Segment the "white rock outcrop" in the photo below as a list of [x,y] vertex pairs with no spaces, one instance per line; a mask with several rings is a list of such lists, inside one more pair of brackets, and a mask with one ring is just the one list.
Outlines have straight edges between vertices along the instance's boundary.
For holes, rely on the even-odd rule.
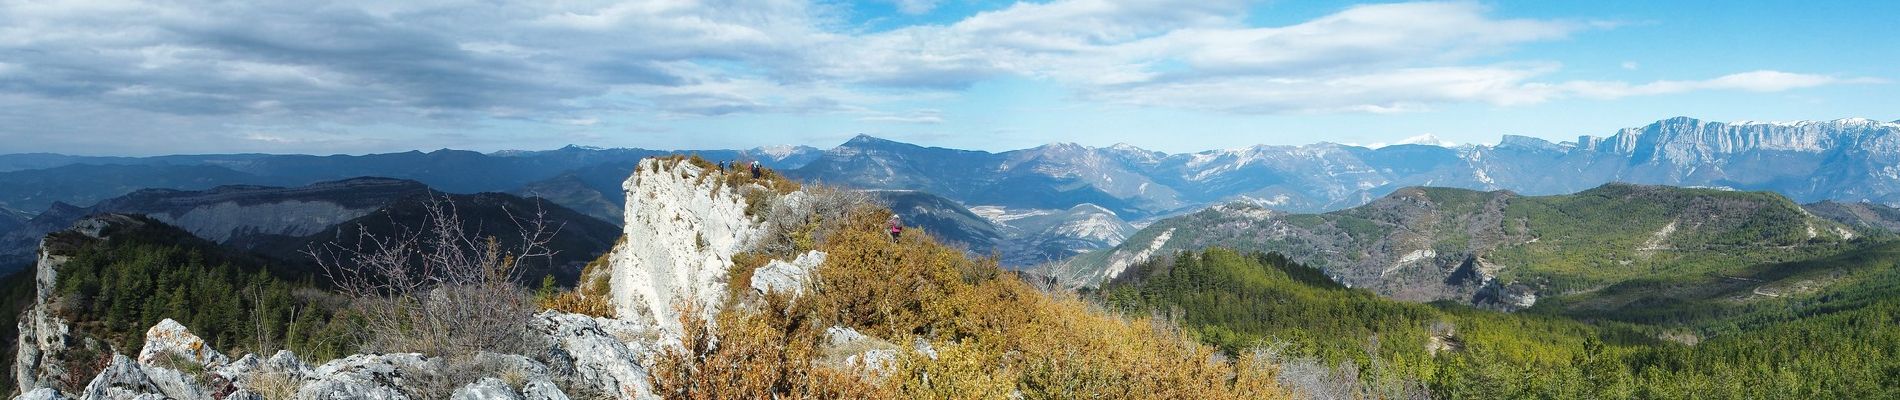
[[[106,240],[109,233],[146,225],[140,218],[118,214],[101,214],[77,221],[71,229],[44,237],[40,241],[36,266],[34,270],[35,290],[32,304],[22,313],[17,326],[16,353],[13,372],[17,386],[26,392],[45,387],[54,387],[60,382],[68,379],[64,361],[70,346],[76,345],[95,351],[106,351],[106,345],[93,340],[74,336],[67,322],[55,312],[57,298],[58,270],[65,264],[76,249],[91,241]],[[79,388],[61,388],[69,391]]]
[[796,296],[802,295],[810,280],[811,276],[824,261],[827,254],[818,250],[813,250],[799,256],[792,262],[773,260],[766,265],[755,270],[751,278],[750,288],[759,293],[788,292]]
[[623,185],[626,195],[624,242],[615,248],[611,257],[610,284],[613,304],[620,319],[659,326],[663,332],[676,336],[681,330],[677,307],[690,303],[707,317],[714,313],[726,294],[726,272],[731,267],[733,254],[752,245],[763,233],[759,223],[746,214],[747,203],[741,194],[722,183],[724,172],[703,168],[682,160],[647,159],[641,162],[635,172]]
[[552,344],[544,358],[548,368],[571,390],[622,399],[656,399],[645,364],[652,354],[653,333],[625,321],[546,311],[536,316],[529,324],[530,329],[539,334],[547,336]]

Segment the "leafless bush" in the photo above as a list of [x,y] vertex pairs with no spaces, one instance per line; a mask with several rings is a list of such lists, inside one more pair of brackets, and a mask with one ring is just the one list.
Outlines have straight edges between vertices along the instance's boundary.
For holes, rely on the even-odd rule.
[[382,236],[360,226],[354,242],[338,241],[309,249],[306,253],[316,261],[341,292],[352,299],[352,306],[365,325],[360,338],[366,350],[384,352],[415,352],[433,355],[472,354],[477,351],[518,354],[529,348],[526,322],[534,307],[526,291],[516,284],[526,261],[544,260],[554,254],[547,245],[559,231],[540,209],[526,219],[508,215],[518,231],[519,243],[503,243],[494,236],[467,229],[451,198],[428,198],[419,227],[391,221],[393,233]]
[[848,221],[847,214],[873,204],[869,196],[861,192],[814,185],[805,187],[801,195],[790,195],[774,203],[764,215],[767,235],[758,245],[760,252],[773,255],[789,255],[813,249],[838,229],[839,221]]

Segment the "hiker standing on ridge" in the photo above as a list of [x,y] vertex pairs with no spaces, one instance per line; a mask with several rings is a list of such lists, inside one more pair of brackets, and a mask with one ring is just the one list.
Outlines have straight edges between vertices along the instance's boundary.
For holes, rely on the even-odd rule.
[[887,227],[888,233],[892,242],[897,242],[903,230],[903,226],[900,217],[893,214],[887,222]]
[[761,178],[762,174],[760,162],[756,161],[752,161],[750,165],[751,172],[752,178],[757,179]]

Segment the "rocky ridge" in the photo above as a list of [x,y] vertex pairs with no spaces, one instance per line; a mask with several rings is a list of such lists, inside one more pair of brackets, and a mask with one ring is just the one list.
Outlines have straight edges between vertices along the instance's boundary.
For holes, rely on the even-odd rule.
[[[747,213],[748,207],[776,207],[800,202],[803,192],[769,196],[754,203],[721,181],[720,172],[679,160],[647,160],[627,184],[629,238],[608,257],[616,319],[544,310],[528,319],[527,326],[539,348],[524,354],[470,354],[435,356],[414,353],[356,354],[313,365],[288,351],[228,356],[210,347],[183,325],[167,318],[145,332],[145,346],[135,352],[68,335],[67,323],[51,312],[58,265],[83,241],[111,240],[111,233],[132,225],[160,222],[136,216],[110,214],[83,219],[72,229],[50,235],[43,246],[35,305],[21,322],[20,353],[14,372],[24,388],[16,398],[143,399],[400,399],[425,398],[480,399],[657,398],[649,371],[659,351],[678,344],[679,316],[667,302],[702,301],[710,308],[726,303],[727,270],[734,254],[755,243],[765,223]],[[814,250],[789,261],[773,260],[743,285],[761,292],[784,291],[797,295],[826,256]],[[891,363],[894,345],[836,326],[839,336],[826,352],[840,355],[839,363],[875,368]],[[66,376],[58,361],[77,343],[110,355],[101,373],[91,378]],[[85,384],[70,388],[59,383],[76,380]],[[754,185],[740,190],[774,193]]]

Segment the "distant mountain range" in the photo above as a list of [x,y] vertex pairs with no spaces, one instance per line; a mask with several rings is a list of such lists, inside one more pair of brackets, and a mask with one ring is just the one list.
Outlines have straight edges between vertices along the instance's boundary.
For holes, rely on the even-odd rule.
[[1524,136],[1505,136],[1498,144],[1453,146],[1406,144],[1371,148],[1329,143],[1295,146],[1261,146],[1170,155],[1125,145],[1096,148],[1067,143],[999,153],[932,148],[861,136],[830,150],[792,174],[804,179],[867,188],[924,190],[970,204],[1039,209],[1063,209],[1086,203],[1102,206],[1133,221],[1195,210],[1239,199],[1283,211],[1310,212],[1334,210],[1364,204],[1404,186],[1432,186],[1511,191],[1530,195],[1571,193],[1613,182],[1778,191],[1802,203],[1825,200],[1900,203],[1900,123],[1855,119],[1815,122],[1726,124],[1681,117],[1623,130],[1607,137],[1581,136],[1577,141],[1557,143]]
[[1680,117],[1622,130],[1606,137],[1583,136],[1563,143],[1507,134],[1497,145],[1451,145],[1427,137],[1375,148],[1331,143],[1290,146],[1265,145],[1175,155],[1122,144],[1099,148],[1065,143],[999,153],[926,147],[861,135],[829,150],[797,146],[764,147],[746,150],[685,150],[605,149],[571,146],[556,150],[483,153],[451,150],[346,156],[236,154],[144,157],[86,157],[49,154],[0,155],[0,229],[61,203],[87,205],[145,188],[200,190],[222,185],[297,186],[361,176],[379,176],[414,180],[454,194],[491,191],[541,197],[606,221],[618,221],[624,200],[620,185],[640,157],[691,152],[713,160],[757,160],[802,180],[862,189],[920,191],[950,200],[920,202],[947,209],[932,212],[945,216],[973,211],[991,224],[990,228],[946,225],[944,229],[996,230],[999,241],[969,237],[973,249],[994,249],[1011,265],[1029,265],[1117,244],[1135,227],[1235,200],[1287,212],[1323,212],[1363,205],[1403,187],[1427,186],[1546,195],[1572,193],[1615,182],[1776,192],[1803,203],[1820,201],[1900,203],[1900,123],[1848,118],[1830,121],[1718,123]]
[[0,232],[0,274],[30,263],[42,236],[68,228],[86,216],[111,213],[141,215],[184,230],[197,237],[232,248],[265,255],[293,264],[306,260],[301,252],[313,245],[334,240],[351,241],[362,228],[388,237],[395,225],[414,227],[420,223],[424,203],[432,196],[450,201],[467,226],[504,238],[515,232],[514,220],[542,211],[561,228],[552,245],[565,252],[554,257],[551,273],[570,281],[577,275],[578,267],[612,246],[619,235],[617,226],[554,204],[502,193],[446,194],[414,181],[385,178],[355,178],[296,187],[229,185],[203,190],[143,189],[82,208],[61,203]]
[[772,168],[789,168],[804,164],[819,153],[818,148],[781,146],[739,150],[685,150],[607,149],[570,146],[549,151],[506,151],[489,153],[455,150],[418,151],[354,156],[273,155],[253,154],[162,156],[154,157],[92,157],[39,154],[0,155],[0,208],[36,213],[59,202],[83,206],[145,188],[200,190],[223,185],[301,186],[317,182],[369,176],[414,180],[439,190],[456,193],[506,192],[571,175],[586,183],[610,182],[615,194],[638,160],[653,156],[691,153],[713,160],[756,160]]

